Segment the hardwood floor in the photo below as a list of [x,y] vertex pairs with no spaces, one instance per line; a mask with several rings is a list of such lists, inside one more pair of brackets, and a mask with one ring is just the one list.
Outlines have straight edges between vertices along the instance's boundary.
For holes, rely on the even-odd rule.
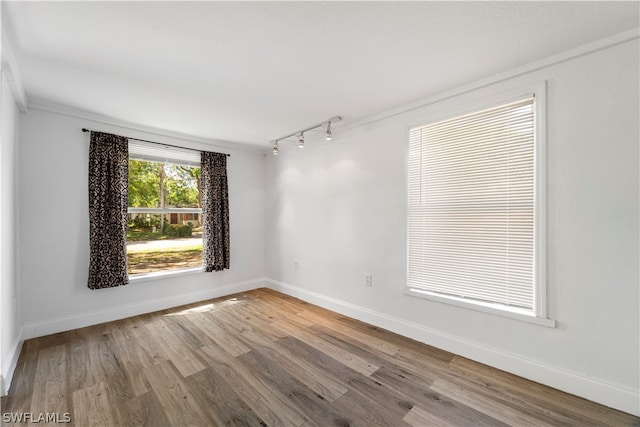
[[266,289],[248,292],[26,341],[21,354],[9,395],[2,399],[2,413],[48,413],[69,414],[73,426],[132,425],[163,426],[209,425],[290,426],[451,426],[640,425],[638,418],[506,373]]

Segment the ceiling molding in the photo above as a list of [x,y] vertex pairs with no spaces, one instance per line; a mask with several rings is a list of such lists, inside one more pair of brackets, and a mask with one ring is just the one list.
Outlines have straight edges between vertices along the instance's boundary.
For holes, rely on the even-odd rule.
[[[187,5],[176,2],[160,2],[154,6],[143,2],[42,2],[2,1],[6,26],[29,100],[39,98],[133,123],[205,138],[262,146],[266,151],[274,137],[336,113],[356,121],[398,108],[403,110],[412,103],[533,62],[638,26],[638,8],[627,2],[380,2],[369,6],[356,2],[194,2]],[[239,26],[247,29],[240,38],[234,36]],[[290,28],[300,28],[292,39]]]
[[[611,47],[640,38],[640,28],[636,28],[610,36],[510,70],[493,75],[442,93],[390,110],[351,120],[341,122],[339,128],[334,128],[335,133],[343,133],[369,124],[413,111],[444,100],[508,80]],[[204,138],[141,125],[111,117],[88,112],[45,100],[29,97],[29,108],[33,108],[66,115],[153,134],[211,145],[230,149],[234,149],[267,155],[271,154],[271,141],[265,142],[265,147],[252,144],[245,144],[213,139]]]
[[230,150],[243,151],[253,153],[263,153],[264,149],[252,145],[215,139],[204,138],[190,135],[137,124],[123,120],[95,113],[85,111],[47,100],[29,97],[29,108],[68,116],[106,125],[114,126],[157,136],[170,138],[202,144],[206,144],[206,147],[198,147],[204,149],[213,146]]
[[4,28],[2,28],[1,37],[1,65],[2,71],[6,78],[9,84],[18,108],[23,112],[27,112],[28,106],[27,100],[20,73],[8,36]]
[[622,32],[560,53],[498,74],[485,78],[476,81],[442,93],[384,112],[351,121],[345,121],[341,127],[342,132],[416,110],[441,101],[511,79],[571,60],[640,38],[640,27]]
[[[640,38],[640,28],[636,28],[601,39],[519,67],[465,85],[397,108],[358,119],[352,120],[346,120],[341,123],[339,133],[343,133],[354,129],[416,110],[441,101],[508,80],[593,53],[627,42]],[[271,142],[269,142],[269,148],[262,151],[265,156],[271,154]]]

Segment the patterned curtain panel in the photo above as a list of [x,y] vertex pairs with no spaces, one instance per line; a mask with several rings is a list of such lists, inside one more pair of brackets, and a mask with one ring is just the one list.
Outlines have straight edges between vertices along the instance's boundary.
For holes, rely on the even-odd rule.
[[90,259],[88,285],[90,289],[108,288],[128,284],[126,244],[127,210],[128,206],[128,138],[110,134],[91,131],[89,155],[89,209],[90,231]]
[[201,152],[201,191],[203,226],[203,268],[204,272],[218,271],[229,268],[230,260],[229,217],[229,208],[227,174],[226,165],[227,156],[224,154],[208,152]]

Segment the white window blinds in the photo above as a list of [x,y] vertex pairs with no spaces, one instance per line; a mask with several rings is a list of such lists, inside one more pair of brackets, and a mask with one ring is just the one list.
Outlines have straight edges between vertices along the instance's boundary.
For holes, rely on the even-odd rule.
[[498,304],[528,311],[534,311],[534,110],[534,98],[528,98],[520,101],[410,130],[409,169],[408,287],[417,290],[475,301]]

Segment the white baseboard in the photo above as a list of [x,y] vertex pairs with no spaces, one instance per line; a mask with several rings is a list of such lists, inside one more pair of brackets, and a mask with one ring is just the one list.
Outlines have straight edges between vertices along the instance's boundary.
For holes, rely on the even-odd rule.
[[266,279],[267,287],[314,304],[402,335],[447,351],[531,380],[640,417],[640,400],[638,391],[592,378],[586,375],[569,371],[486,346],[480,343],[461,338],[396,317],[382,313],[271,279]]
[[13,345],[8,355],[8,362],[2,368],[1,378],[0,385],[0,396],[5,396],[9,391],[18,360],[22,347],[23,341],[22,337],[23,331],[22,329],[18,334],[17,341]]
[[103,311],[79,314],[65,317],[60,317],[39,322],[28,323],[23,326],[23,339],[29,339],[75,329],[138,315],[166,309],[205,300],[264,287],[265,279],[260,278],[247,281],[223,286],[201,291],[164,298],[149,300],[139,303],[112,308]]

